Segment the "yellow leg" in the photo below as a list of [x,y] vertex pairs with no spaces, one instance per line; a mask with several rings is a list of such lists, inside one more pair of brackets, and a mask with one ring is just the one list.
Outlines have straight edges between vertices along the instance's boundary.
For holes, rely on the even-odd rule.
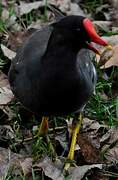
[[38,132],[34,137],[34,138],[45,135],[48,133],[48,123],[49,117],[44,117],[46,116],[42,117],[42,121],[40,127],[38,128]]
[[[79,120],[76,124],[75,129],[73,131],[71,144],[69,152],[67,159],[69,160],[73,160],[74,158],[74,154],[76,143],[78,133],[79,135],[81,125],[82,123],[82,118],[83,120],[81,112],[78,119]],[[64,169],[66,170],[70,167],[70,163],[68,161],[65,165]]]
[[53,146],[48,135],[48,123],[49,117],[44,117],[46,116],[42,117],[42,121],[40,127],[38,129],[38,133],[33,137],[36,138],[41,136],[45,136],[47,140],[48,146],[49,144],[49,149],[55,157],[55,151]]

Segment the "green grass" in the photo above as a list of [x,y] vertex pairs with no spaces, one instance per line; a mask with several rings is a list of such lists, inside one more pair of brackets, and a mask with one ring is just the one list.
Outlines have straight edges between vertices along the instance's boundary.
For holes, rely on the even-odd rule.
[[16,15],[16,14],[13,7],[13,2],[11,3],[9,3],[8,9],[7,9],[9,13],[9,15],[8,19],[4,20],[3,21],[2,16],[3,8],[4,8],[1,3],[0,1],[0,32],[5,32],[6,34],[7,30],[7,25],[9,21],[9,18],[14,15]]
[[[20,17],[17,17],[17,21],[15,21],[23,27],[21,28],[27,28],[32,22],[36,22],[39,19],[45,22],[46,21],[48,20],[48,13],[47,15],[48,11],[47,10],[48,2],[49,1],[45,0],[44,13],[42,16],[39,12],[39,9],[35,10],[33,10],[29,13],[25,14]],[[0,32],[7,32],[8,29],[7,26],[9,20],[3,20],[1,17],[3,11],[3,7],[0,1]],[[15,10],[14,11],[14,6],[13,2],[8,2],[8,7],[7,9],[9,13],[9,18],[14,15],[15,16],[17,16]]]
[[85,1],[81,3],[80,1],[80,5],[83,6],[81,7],[86,9],[88,13],[93,13],[97,10],[95,9],[99,7],[102,5],[103,5],[104,0],[92,0],[94,1],[90,0],[83,0]]
[[43,137],[40,137],[36,139],[35,138],[32,149],[32,154],[33,158],[35,161],[42,158],[44,154],[49,154],[49,148],[47,143],[45,142]]
[[87,105],[87,107],[86,109],[89,116],[89,117],[97,120],[101,123],[107,123],[109,126],[118,125],[118,117],[117,112],[118,106],[118,102],[116,98],[117,97],[113,97],[112,90],[112,82],[113,80],[114,68],[111,74],[111,77],[107,80],[106,80],[101,76],[103,76],[103,72],[100,70],[96,71],[98,72],[98,81],[96,87],[96,94],[92,96],[90,100]]

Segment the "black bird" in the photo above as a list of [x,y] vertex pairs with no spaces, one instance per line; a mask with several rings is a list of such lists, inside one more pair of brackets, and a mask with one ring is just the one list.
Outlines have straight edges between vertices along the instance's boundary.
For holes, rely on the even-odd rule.
[[[94,42],[98,44],[103,46],[107,46],[109,44],[99,36],[96,32],[91,21],[87,18],[82,16],[70,16],[64,17],[58,21],[47,26],[40,30],[38,30],[29,37],[29,38],[18,51],[16,56],[13,60],[10,68],[9,75],[9,81],[13,92],[18,99],[25,107],[31,111],[44,117],[41,127],[47,127],[45,125],[47,122],[47,116],[65,115],[78,112],[82,109],[92,94],[94,90],[96,82],[96,72],[93,64],[90,57],[90,49],[96,53],[100,52],[95,48],[91,42]],[[70,150],[68,157],[70,159],[74,159],[74,149],[76,142],[76,137],[80,127],[80,123],[79,125],[78,122],[73,133],[72,142]],[[66,168],[69,166],[67,164]]]

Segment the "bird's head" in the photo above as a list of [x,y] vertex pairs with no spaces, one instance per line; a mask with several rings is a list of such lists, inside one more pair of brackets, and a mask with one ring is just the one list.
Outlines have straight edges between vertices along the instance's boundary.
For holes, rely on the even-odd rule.
[[107,46],[108,49],[112,49],[112,48],[108,43],[108,42],[100,37],[97,33],[92,22],[88,18],[81,16],[77,16],[71,15],[73,16],[68,16],[63,18],[55,24],[57,25],[55,26],[62,28],[62,29],[66,29],[68,30],[66,31],[70,33],[66,33],[63,35],[66,36],[71,39],[74,37],[74,41],[72,42],[76,42],[76,46],[79,46],[79,48],[87,48],[93,51],[97,54],[100,54],[99,50],[96,48],[92,42],[93,42],[99,45],[103,46]]

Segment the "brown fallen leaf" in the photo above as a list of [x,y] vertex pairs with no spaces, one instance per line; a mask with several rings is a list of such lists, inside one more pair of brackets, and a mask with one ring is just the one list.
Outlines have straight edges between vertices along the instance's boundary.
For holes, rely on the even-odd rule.
[[101,162],[100,153],[100,149],[99,151],[100,147],[99,132],[98,132],[101,127],[102,127],[97,121],[88,119],[89,118],[84,118],[83,121],[82,131],[78,136],[77,141],[80,147],[80,150],[83,156],[85,162],[89,163],[90,164],[95,163],[99,163]]
[[68,15],[81,15],[85,16],[85,13],[84,12],[79,5],[79,4],[76,3],[71,1],[72,0],[56,0],[58,1],[53,0],[49,0],[49,3],[54,5],[59,8],[62,12]]
[[22,155],[11,152],[10,149],[1,148],[0,146],[0,178],[3,179],[4,179],[4,178],[7,174],[9,170],[12,170],[12,175],[16,173],[18,174],[19,173],[20,175],[22,168],[21,170],[21,166],[22,162],[26,161],[27,157]]
[[96,56],[96,60],[101,67],[100,68],[102,69],[107,68],[113,66],[118,66],[118,60],[117,56],[118,52],[118,35],[113,35],[109,37],[103,37],[103,39],[105,39],[111,46],[112,44],[112,50],[108,49],[105,48],[107,47],[96,46],[100,51],[101,52],[101,56],[97,55]]
[[[87,139],[88,137],[88,140],[94,148],[99,149],[100,147],[99,133],[99,129],[102,128],[107,128],[105,127],[104,126],[99,124],[96,120],[91,120],[87,118],[84,118],[83,121],[83,127],[82,132],[86,137]],[[78,140],[79,142],[79,137]]]
[[101,125],[99,124],[100,123],[95,120],[92,120],[88,118],[84,118],[83,121],[83,130],[84,132],[91,131],[96,131],[96,132],[100,129]]
[[109,163],[110,162],[118,163],[118,144],[116,145],[112,148],[107,150],[109,151],[105,153],[105,157]]
[[[114,46],[113,45],[113,49],[110,55],[110,53],[111,52],[106,51],[106,55],[104,52],[104,57],[102,57],[102,62],[104,58],[104,61],[106,59],[107,60],[105,64],[103,64],[105,65],[101,67],[101,69],[105,68],[105,69],[110,67],[113,66],[118,66],[118,44]],[[112,54],[112,57],[111,55]],[[110,57],[111,56],[111,59]]]
[[12,91],[7,87],[3,87],[1,88],[0,86],[0,105],[7,105],[10,101],[11,103],[11,101],[13,98],[14,97]]
[[110,60],[111,61],[108,61],[105,65],[105,67],[116,66],[118,66],[118,44],[114,46],[113,47],[113,55]]
[[112,10],[111,8],[112,14],[111,12],[112,23],[113,25],[118,26],[118,1],[116,0],[109,0],[109,1],[111,5]]
[[85,162],[91,164],[95,163],[99,163],[101,162],[100,155],[100,150],[94,147],[92,144],[90,139],[88,139],[88,136],[86,132],[86,134],[82,133],[84,134],[79,134],[78,139],[78,143],[80,147],[82,155],[83,155],[84,159]]
[[14,97],[12,92],[10,88],[10,86],[6,75],[1,71],[0,72],[0,107],[2,105],[6,105],[10,102],[12,101],[13,97]]
[[37,169],[38,168],[41,170],[42,169],[45,175],[51,179],[54,180],[64,180],[64,177],[62,173],[62,165],[58,164],[60,163],[57,164],[52,162],[50,158],[49,157],[45,157],[43,160],[38,163],[37,163],[32,167]]
[[75,168],[70,168],[69,171],[69,177],[68,175],[69,180],[79,180],[83,179],[83,178],[86,174],[88,172],[93,169],[98,168],[98,169],[102,169],[102,164],[94,164],[92,165],[87,165],[79,166]]
[[17,7],[16,7],[15,11],[17,12],[15,13],[19,15],[17,16],[23,16],[21,15],[27,14],[33,10],[34,9],[39,9],[37,8],[41,7],[45,5],[45,2],[43,1],[39,1],[28,3],[26,3],[22,1],[20,1],[20,5]]
[[8,141],[15,138],[15,135],[13,130],[11,126],[7,125],[0,125],[0,140],[2,141],[3,140],[7,140]]
[[100,140],[100,143],[104,144],[102,143],[106,144],[110,144],[109,145],[113,143],[113,142],[118,140],[118,127],[113,127],[105,134],[104,134]]
[[[66,132],[62,132],[64,133],[60,133],[55,135],[55,139],[58,145],[59,142],[59,145],[60,145],[63,150],[64,148],[64,151],[68,149],[68,143],[66,137]],[[58,153],[62,153],[59,148],[60,147],[58,146],[57,147],[58,149],[56,150],[60,152]]]
[[104,69],[107,62],[111,62],[110,58],[111,59],[113,55],[113,50],[111,50],[105,49],[102,53],[100,57],[98,57],[99,59],[99,66],[102,66],[100,68],[102,69],[103,67]]
[[108,162],[118,163],[118,127],[113,127],[104,135],[103,136],[100,141],[101,141],[102,147],[103,145],[102,149],[102,153],[105,158]]
[[25,176],[30,173],[31,173],[32,169],[32,163],[33,159],[31,158],[28,158],[24,159],[24,161],[21,161],[20,164],[21,165],[24,176]]
[[91,180],[109,180],[109,177],[104,174],[106,173],[99,171],[96,170],[92,175],[91,178]]
[[14,109],[12,109],[7,105],[3,106],[5,105],[0,105],[0,109],[9,117],[5,119],[8,121],[9,121],[13,119],[16,115],[13,110]]
[[118,35],[111,35],[113,36],[109,36],[105,37],[103,36],[104,39],[108,41],[108,43],[112,45],[113,46],[118,44]]
[[110,21],[103,21],[97,20],[99,21],[93,21],[94,24],[97,30],[103,30],[107,32],[107,31],[111,31],[110,30],[112,22]]

